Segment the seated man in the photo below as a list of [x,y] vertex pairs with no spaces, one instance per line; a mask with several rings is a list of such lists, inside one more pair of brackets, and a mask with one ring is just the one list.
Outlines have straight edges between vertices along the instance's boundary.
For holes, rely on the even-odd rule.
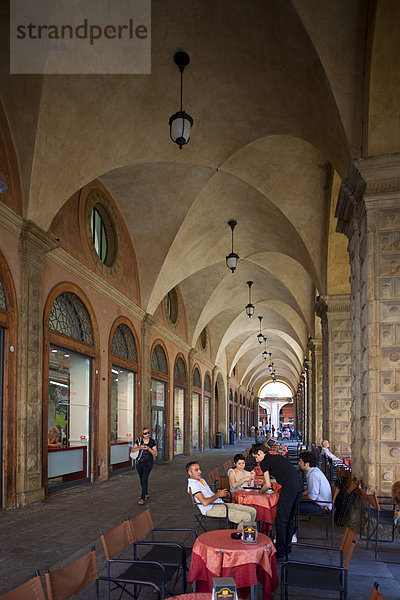
[[300,505],[300,513],[305,514],[324,514],[328,511],[332,510],[332,499],[331,488],[327,478],[317,466],[317,458],[314,452],[308,451],[300,452],[299,468],[306,473],[307,483],[307,490],[304,491]]
[[243,529],[244,526],[250,525],[255,526],[256,520],[256,509],[253,507],[229,503],[224,503],[221,498],[227,495],[228,490],[219,490],[215,493],[211,490],[207,483],[201,477],[201,470],[198,462],[192,461],[187,464],[186,468],[188,475],[188,494],[190,490],[202,514],[208,516],[225,518],[226,514],[226,506],[228,509],[228,520],[235,523],[238,529]]
[[329,446],[330,445],[328,440],[324,440],[323,439],[322,444],[321,456],[326,456],[326,457],[331,459],[335,465],[339,465],[344,463],[343,462],[340,458],[336,456],[330,451]]

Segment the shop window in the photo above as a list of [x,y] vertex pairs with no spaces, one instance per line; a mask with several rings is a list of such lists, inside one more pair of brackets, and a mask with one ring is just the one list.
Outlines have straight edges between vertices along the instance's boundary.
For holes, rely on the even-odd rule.
[[6,297],[5,292],[1,278],[0,279],[0,309],[5,310],[3,311],[7,310]]
[[89,478],[90,452],[90,396],[91,360],[84,356],[51,346],[49,356],[48,422],[48,473],[49,487],[59,487],[74,481]]
[[51,343],[49,350],[49,368],[47,413],[48,439],[48,483],[50,491],[85,481],[90,481],[91,428],[90,424],[91,410],[91,379],[92,359],[79,352],[79,342],[85,342],[81,352],[85,352],[88,344],[93,345],[94,336],[88,311],[81,300],[72,292],[64,292],[57,297],[52,306],[49,317],[50,341],[51,342],[52,331],[61,333],[73,339],[74,350],[71,349],[72,342],[64,347]]
[[163,349],[160,345],[157,345],[154,350],[152,356],[152,370],[166,375],[168,374],[167,365],[167,361],[165,353]]
[[192,394],[192,452],[194,453],[200,451],[199,442],[200,418],[200,394],[194,391]]
[[89,315],[87,310],[83,303],[75,294],[68,292],[64,292],[59,295],[54,302],[50,313],[49,322],[49,328],[80,341],[93,345],[93,334]]
[[[135,385],[137,354],[135,339],[132,332],[126,324],[120,324],[115,330],[112,340],[111,349],[113,356],[113,364],[111,370],[110,429],[110,463],[112,471],[120,470],[131,466],[130,457],[130,445],[133,441],[135,426]],[[119,358],[132,362],[132,369],[125,368],[117,363]]]
[[179,308],[178,296],[175,288],[166,294],[165,301],[165,306],[167,315],[172,324],[176,324],[178,319],[178,306]]
[[184,437],[185,407],[186,385],[186,371],[185,364],[182,358],[178,357],[175,363],[174,374],[175,385],[174,386],[174,455],[179,455],[184,453]]

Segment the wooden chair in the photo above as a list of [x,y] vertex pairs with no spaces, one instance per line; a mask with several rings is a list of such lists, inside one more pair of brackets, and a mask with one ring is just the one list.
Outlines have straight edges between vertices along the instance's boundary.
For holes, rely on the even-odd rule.
[[217,486],[219,478],[219,473],[218,466],[208,473],[207,478],[210,486],[212,490],[216,491]]
[[0,600],[46,600],[46,597],[39,571],[35,571],[36,575],[31,579],[8,592],[0,597]]
[[352,532],[350,528],[347,528],[342,541],[340,548],[334,548],[326,546],[321,546],[305,544],[296,544],[295,551],[302,548],[307,549],[309,554],[310,549],[339,552],[339,565],[324,564],[313,562],[288,561],[282,565],[281,574],[281,600],[288,600],[288,587],[298,587],[315,589],[319,589],[325,591],[337,591],[340,595],[340,600],[347,600],[347,574],[350,561],[358,537]]
[[[155,528],[149,509],[142,513],[131,520],[131,525],[133,533],[133,544],[134,558],[142,560],[138,553],[138,548],[146,548],[146,554],[142,557],[147,561],[152,561],[160,563],[168,569],[174,570],[176,574],[174,585],[181,579],[182,585],[182,593],[186,593],[187,578],[186,580],[187,560],[191,553],[191,549],[197,537],[195,530],[187,528]],[[186,547],[180,542],[176,541],[176,535],[185,534],[189,532],[193,534],[193,541],[190,547]],[[155,541],[155,535],[163,532],[164,534],[168,533],[168,541]],[[170,539],[171,534],[174,534],[174,540]],[[145,539],[151,536],[151,540]]]
[[387,600],[385,596],[378,591],[379,586],[378,582],[375,582],[372,589],[369,599],[370,600]]
[[125,589],[127,584],[131,584],[150,587],[157,593],[157,600],[162,600],[163,596],[159,587],[145,577],[144,580],[134,579],[128,579],[112,577],[99,577],[96,555],[94,546],[90,552],[66,566],[50,572],[46,571],[45,575],[48,600],[67,600],[93,583],[95,588],[95,598],[99,600],[99,581],[106,581],[109,585],[114,582],[121,591],[120,598],[125,591],[129,596],[134,597],[129,591]]
[[[226,529],[230,529],[230,523],[228,517],[228,507],[224,504],[218,503],[219,506],[225,506],[226,513],[224,517],[206,516],[208,515],[201,512],[198,504],[195,500],[190,489],[189,492],[192,501],[193,511],[193,528],[198,534],[201,528],[205,533],[207,530],[207,519],[219,520],[220,522],[223,521]],[[216,504],[215,502],[211,504]]]

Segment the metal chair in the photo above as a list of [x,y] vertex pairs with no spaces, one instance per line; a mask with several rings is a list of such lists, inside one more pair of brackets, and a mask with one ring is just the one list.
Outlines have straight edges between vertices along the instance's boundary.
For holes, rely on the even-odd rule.
[[[224,506],[226,513],[224,517],[208,516],[200,511],[199,504],[197,504],[191,491],[190,489],[189,492],[192,501],[193,511],[193,528],[198,534],[201,528],[205,533],[207,530],[207,519],[211,519],[216,520],[223,521],[226,529],[230,529],[230,523],[228,517],[228,507],[224,504],[219,503],[218,502],[218,506]],[[211,505],[217,504],[217,503],[211,503]]]
[[[364,511],[364,531],[366,525],[366,547],[368,548],[371,541],[374,541],[374,557],[377,562],[399,562],[397,561],[384,560],[379,557],[379,542],[385,542],[394,543],[394,533],[396,528],[394,521],[395,504],[392,498],[383,496],[378,496],[374,493],[370,493],[360,485],[359,490],[363,504],[360,511]],[[379,530],[383,527],[390,530],[390,538],[380,537]],[[362,522],[360,519],[360,527],[362,527]]]
[[35,577],[20,585],[0,597],[0,600],[46,600],[46,597],[39,571],[35,571]]
[[95,588],[95,596],[97,600],[99,599],[99,581],[105,581],[109,583],[115,582],[122,591],[121,595],[125,590],[131,597],[135,597],[123,588],[128,584],[142,585],[150,587],[157,593],[157,600],[161,600],[162,597],[160,588],[153,583],[148,581],[147,576],[143,581],[138,580],[108,577],[99,577],[95,550],[93,547],[90,552],[66,566],[50,572],[48,570],[45,574],[47,592],[49,600],[67,600],[93,583]]
[[[326,522],[325,533],[325,539],[327,539],[329,535],[329,529],[330,531],[330,542],[332,547],[333,545],[335,517],[335,502],[338,496],[339,492],[339,488],[332,484],[331,485],[332,505],[332,509],[326,511],[326,514],[308,515],[311,517],[324,518]],[[300,505],[299,507],[297,523],[297,534],[299,538],[300,526],[300,515],[305,513],[300,513]],[[322,504],[331,504],[328,502],[317,501]]]
[[319,589],[325,591],[337,591],[340,595],[340,600],[347,600],[347,574],[350,561],[355,545],[357,542],[357,537],[350,528],[347,528],[341,543],[340,548],[305,544],[296,544],[296,554],[298,549],[305,548],[309,551],[313,548],[319,551],[339,552],[339,565],[325,564],[313,562],[290,561],[283,563],[281,571],[281,600],[288,600],[288,587],[297,587]]

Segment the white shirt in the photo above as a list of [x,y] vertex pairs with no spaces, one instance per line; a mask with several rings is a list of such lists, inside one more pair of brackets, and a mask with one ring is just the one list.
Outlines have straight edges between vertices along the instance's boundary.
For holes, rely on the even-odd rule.
[[321,451],[321,456],[325,455],[326,456],[334,461],[338,461],[342,462],[340,458],[336,457],[330,450],[329,448],[325,448],[323,447]]
[[[188,480],[188,492],[191,491],[196,503],[197,503],[202,514],[205,515],[208,510],[214,505],[210,504],[205,507],[195,495],[201,492],[204,498],[208,498],[213,497],[214,493],[203,479],[197,480],[190,478]],[[215,503],[223,503],[223,501],[220,497],[214,500]]]
[[321,506],[326,507],[330,510],[332,509],[332,497],[331,488],[328,480],[326,477],[318,467],[313,467],[306,473],[308,492],[308,497]]

